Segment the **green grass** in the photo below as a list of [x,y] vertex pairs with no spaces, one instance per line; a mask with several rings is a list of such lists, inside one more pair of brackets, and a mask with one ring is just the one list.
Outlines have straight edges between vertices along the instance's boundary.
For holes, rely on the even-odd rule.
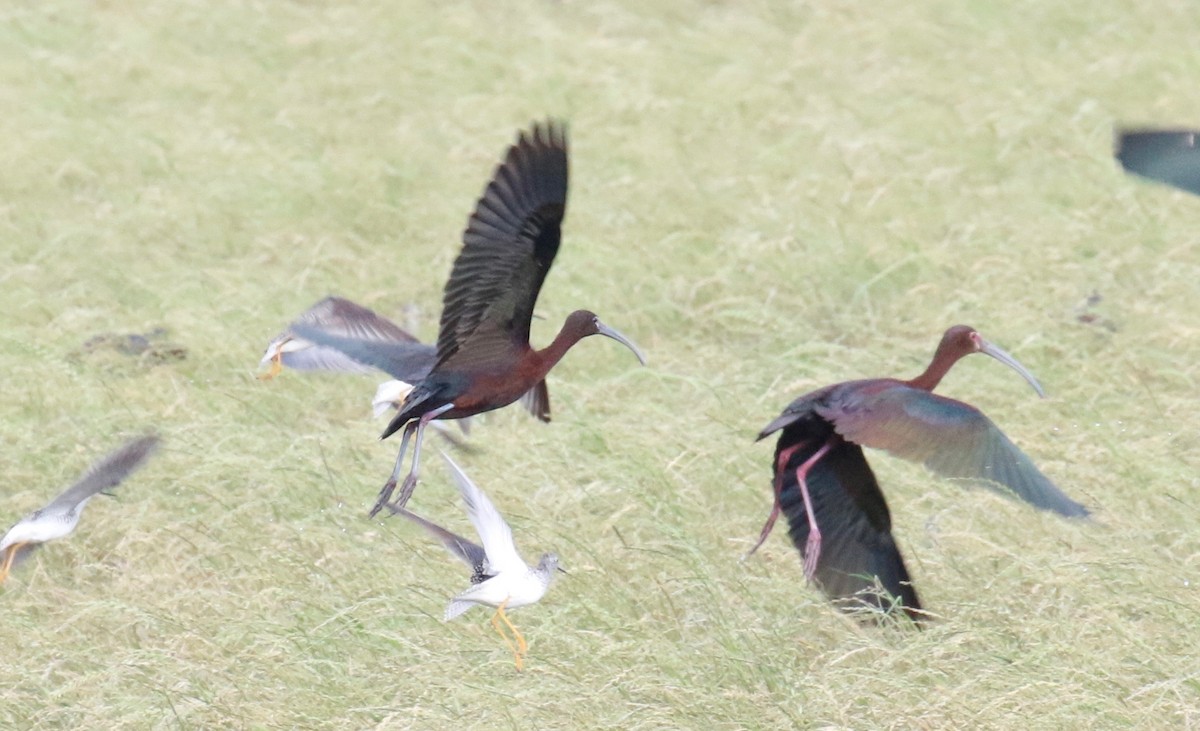
[[[1200,25],[1190,2],[980,2],[644,3],[615,1],[486,3],[12,2],[0,10],[0,356],[3,522],[32,510],[123,437],[156,428],[164,451],[110,500],[94,501],[75,535],[42,551],[0,589],[0,728],[763,729],[786,728],[1194,728],[1200,726],[1200,491],[1198,199],[1122,176],[1110,157],[1114,121],[1200,123]],[[467,576],[411,524],[364,518],[397,448],[367,417],[372,379],[289,375],[264,385],[252,376],[265,341],[318,297],[338,292],[392,316],[415,303],[421,337],[434,338],[441,291],[470,208],[515,130],[548,113],[571,120],[573,182],[563,248],[539,303],[534,339],[545,344],[569,310],[586,306],[640,342],[652,360],[644,370],[612,342],[584,341],[550,377],[556,422],[543,427],[512,408],[479,423],[462,464],[510,517],[526,556],[557,549],[570,572],[539,605],[512,615],[531,642],[527,671],[519,675],[481,610],[444,624],[440,612]],[[1069,493],[1096,509],[1093,523],[1067,522],[982,491],[967,491],[882,454],[871,454],[921,596],[941,619],[922,634],[857,627],[803,584],[798,557],[779,529],[754,561],[738,563],[768,512],[770,447],[752,436],[799,392],[840,379],[918,373],[947,325],[970,323],[1029,365],[1052,395],[1040,402],[1015,374],[982,357],[962,362],[940,391],[979,405]],[[189,355],[181,361],[76,352],[93,335],[163,328]],[[430,459],[412,507],[457,530],[468,528],[443,469]],[[1089,294],[1113,329],[1077,320]]]

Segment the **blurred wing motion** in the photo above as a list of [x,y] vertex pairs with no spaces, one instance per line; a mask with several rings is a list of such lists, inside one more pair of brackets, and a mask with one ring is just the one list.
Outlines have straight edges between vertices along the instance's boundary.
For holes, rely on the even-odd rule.
[[1200,195],[1200,149],[1197,145],[1198,130],[1160,130],[1139,129],[1135,130],[1118,130],[1115,136],[1115,156],[1127,172],[1173,186],[1196,195]]
[[[871,607],[886,612],[899,605],[912,619],[921,619],[921,606],[900,552],[892,537],[889,510],[874,475],[859,446],[840,440],[807,472],[807,484],[816,520],[822,535],[822,544],[814,581],[839,608]],[[782,472],[781,507],[789,522],[789,535],[803,556],[810,530],[810,525],[794,471],[833,435],[827,433],[803,440],[807,443],[792,454]],[[776,455],[799,442],[786,432],[777,445]]]
[[534,124],[531,133],[521,132],[476,205],[463,236],[463,246],[445,286],[437,349],[438,365],[451,364],[458,367],[504,359],[517,347],[528,347],[530,323],[537,296],[559,248],[568,187],[568,147],[565,127],[557,121]]
[[373,368],[358,362],[341,352],[330,347],[322,346],[287,333],[272,340],[260,361],[260,365],[270,365],[276,360],[280,366],[299,371],[320,371],[337,373],[364,374],[372,372]]
[[452,459],[443,452],[442,455],[458,487],[469,517],[481,540],[490,570],[494,575],[511,571],[520,572],[528,571],[528,567],[520,557],[515,546],[511,529],[490,500],[470,479]]
[[157,436],[144,436],[128,443],[92,465],[76,482],[43,507],[17,522],[0,539],[0,583],[6,579],[12,567],[22,562],[42,543],[64,537],[73,531],[87,502],[98,493],[116,486],[137,469],[156,448],[159,442]]
[[[299,370],[319,370],[347,373],[367,373],[376,368],[397,379],[380,385],[372,402],[376,418],[393,406],[398,406],[412,389],[412,385],[425,379],[437,359],[436,348],[422,343],[390,321],[363,307],[342,298],[328,297],[315,305],[297,319],[287,331],[273,340],[262,360],[265,365],[277,355],[283,365]],[[549,394],[543,380],[521,400],[531,414],[543,421],[550,421]]]
[[491,577],[493,573],[490,569],[485,550],[480,546],[421,517],[401,507],[396,512],[420,526],[440,541],[448,551],[468,565],[473,570],[472,583],[479,583]]
[[945,477],[975,480],[996,490],[1001,486],[1034,506],[1072,517],[1089,515],[1087,509],[1067,496],[1043,475],[1026,455],[1003,434],[990,419],[972,406],[899,383],[881,390],[843,389],[831,391],[815,409],[820,416],[828,420],[845,440],[860,445],[885,450],[899,457],[924,463],[929,469]]
[[40,512],[53,512],[70,510],[102,491],[116,486],[138,468],[157,447],[160,441],[158,437],[152,435],[138,438],[128,443],[92,465],[76,482],[43,508]]
[[424,344],[389,320],[364,307],[343,298],[327,297],[316,304],[294,321],[285,332],[273,340],[262,360],[266,363],[278,355],[283,365],[300,370],[321,370],[358,373],[367,372],[372,368],[379,369],[400,380],[412,383],[424,379],[437,357],[434,348]]

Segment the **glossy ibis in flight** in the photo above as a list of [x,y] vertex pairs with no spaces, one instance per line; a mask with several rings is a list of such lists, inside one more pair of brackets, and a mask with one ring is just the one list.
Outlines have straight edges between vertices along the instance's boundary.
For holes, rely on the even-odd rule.
[[1069,516],[1087,516],[1088,510],[1062,493],[982,412],[965,403],[931,393],[958,359],[973,353],[984,353],[1015,369],[1043,396],[1039,383],[1018,361],[968,327],[959,325],[946,330],[928,368],[913,380],[875,379],[851,381],[824,387],[797,398],[758,435],[760,440],[780,430],[773,462],[775,503],[751,555],[766,540],[781,509],[787,513],[792,538],[803,557],[805,575],[842,606],[865,602],[886,610],[890,608],[879,595],[861,591],[879,584],[914,617],[921,607],[892,534],[887,504],[860,447],[881,448],[903,458],[921,462],[944,477],[969,479],[1019,497],[1037,507]]
[[[466,511],[482,542],[480,546],[437,525],[403,508],[396,508],[396,512],[418,524],[443,543],[446,548],[470,567],[472,586],[455,597],[446,608],[444,620],[452,620],[477,604],[497,608],[490,622],[513,652],[518,670],[523,667],[523,657],[527,651],[527,642],[507,617],[505,609],[514,609],[535,603],[543,597],[558,572],[562,571],[555,553],[544,553],[536,567],[530,568],[517,552],[510,527],[489,499],[447,454],[443,453],[444,458],[459,489]],[[514,635],[511,643],[500,625],[501,620]]]
[[1149,179],[1168,184],[1193,194],[1200,195],[1200,131],[1181,129],[1166,130],[1158,129],[1117,130],[1115,137],[1115,156],[1127,171]]
[[159,439],[155,436],[146,436],[131,441],[94,464],[71,486],[46,505],[17,522],[0,540],[0,554],[4,557],[0,568],[0,584],[6,579],[12,567],[23,560],[42,543],[65,537],[74,530],[88,501],[98,493],[116,486],[141,465],[157,446]]
[[[401,403],[415,384],[426,377],[437,359],[437,348],[423,343],[390,320],[361,305],[341,297],[331,296],[318,302],[303,313],[283,332],[271,340],[260,362],[270,368],[259,377],[267,381],[278,375],[285,366],[296,370],[347,373],[369,373],[377,369],[395,378],[380,385],[373,400],[374,413],[378,416]],[[550,420],[549,395],[543,380],[520,399],[532,415],[543,421]],[[296,334],[297,329],[321,334],[321,345],[303,338]]]
[[[393,508],[405,506],[416,484],[424,429],[433,419],[458,419],[506,406],[543,382],[546,375],[576,342],[591,335],[604,335],[626,345],[644,365],[644,357],[631,341],[586,309],[572,312],[553,341],[545,349],[535,350],[529,344],[530,323],[537,296],[559,248],[568,188],[568,138],[563,123],[548,121],[519,134],[476,205],[463,236],[463,246],[445,286],[436,361],[428,375],[416,385],[380,438],[384,439],[403,428],[401,443],[393,470],[369,515],[373,516],[389,502],[401,472],[409,439],[415,436],[412,463]],[[292,329],[303,338],[325,345],[332,340],[311,328],[297,326]]]

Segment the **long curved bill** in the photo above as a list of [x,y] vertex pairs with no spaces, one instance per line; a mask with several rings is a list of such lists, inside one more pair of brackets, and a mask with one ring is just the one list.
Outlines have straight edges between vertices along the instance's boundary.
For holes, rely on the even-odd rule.
[[1023,377],[1034,389],[1040,397],[1045,398],[1045,392],[1035,377],[1021,364],[1012,356],[1002,349],[986,340],[980,338],[980,352],[990,356],[1011,368]]
[[645,366],[647,361],[640,349],[630,340],[620,332],[604,324],[597,319],[596,322],[597,333],[611,338],[624,345],[632,351],[639,361],[641,365]]

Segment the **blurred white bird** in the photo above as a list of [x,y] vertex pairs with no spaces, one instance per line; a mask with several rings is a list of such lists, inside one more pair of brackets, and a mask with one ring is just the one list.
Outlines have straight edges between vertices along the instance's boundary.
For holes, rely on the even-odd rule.
[[393,409],[398,409],[413,388],[412,384],[392,379],[379,385],[372,400],[373,416],[377,418]]
[[[436,360],[436,350],[433,346],[422,344],[413,336],[389,320],[364,307],[343,298],[330,296],[316,303],[292,322],[288,329],[271,340],[260,362],[271,367],[259,377],[266,381],[276,376],[284,366],[298,370],[366,374],[375,369],[382,370],[405,382],[417,382],[427,374]],[[318,345],[293,333],[294,327],[306,327],[329,336],[336,344]]]
[[117,485],[142,464],[158,445],[158,436],[144,436],[128,443],[94,464],[79,480],[44,507],[34,512],[13,525],[0,541],[0,552],[3,556],[3,563],[0,567],[0,584],[6,579],[12,567],[24,559],[42,543],[63,537],[71,533],[77,525],[83,508],[94,495]]
[[[423,380],[437,360],[437,348],[423,343],[391,321],[369,309],[344,298],[330,296],[316,303],[290,324],[288,329],[271,340],[259,363],[269,368],[258,377],[267,381],[278,375],[285,366],[296,370],[364,374],[379,369],[396,379],[380,384],[372,401],[373,412],[376,417],[399,407],[417,382]],[[550,421],[550,404],[546,385],[543,380],[521,398],[521,402],[532,415],[543,421]],[[465,434],[470,428],[464,418],[459,423]],[[320,345],[295,331],[320,339]]]
[[[508,618],[505,611],[533,604],[542,598],[558,572],[563,572],[556,554],[548,552],[542,556],[536,568],[529,567],[517,552],[510,527],[492,503],[451,458],[443,452],[443,456],[459,489],[466,511],[482,542],[482,547],[434,524],[403,508],[394,511],[423,527],[442,542],[450,552],[465,562],[472,570],[472,586],[459,594],[449,603],[445,612],[446,621],[454,618],[476,605],[485,605],[497,608],[490,622],[513,653],[518,670],[523,669],[523,657],[528,650],[525,639]],[[500,625],[501,620],[509,629],[515,642],[510,641]]]

